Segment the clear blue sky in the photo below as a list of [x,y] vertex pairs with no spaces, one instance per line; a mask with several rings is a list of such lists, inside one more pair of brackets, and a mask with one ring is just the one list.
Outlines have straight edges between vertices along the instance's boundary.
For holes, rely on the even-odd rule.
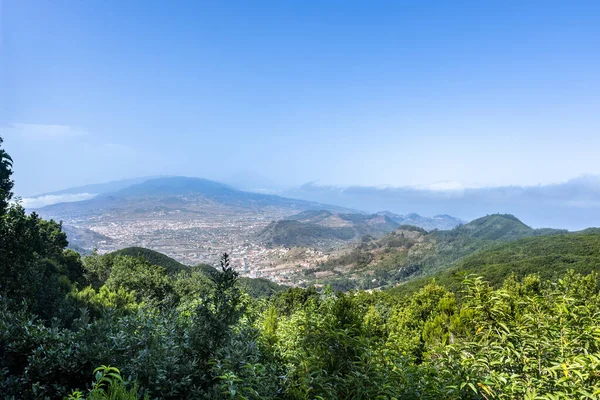
[[451,180],[466,185],[538,184],[563,181],[581,174],[600,174],[600,1],[590,1],[252,1],[58,1],[0,0],[2,32],[0,52],[0,129],[6,148],[15,160],[17,193],[24,196],[71,186],[145,175],[172,174],[222,179],[242,170],[251,170],[282,184],[293,185],[314,180],[329,184],[394,185],[423,186]]

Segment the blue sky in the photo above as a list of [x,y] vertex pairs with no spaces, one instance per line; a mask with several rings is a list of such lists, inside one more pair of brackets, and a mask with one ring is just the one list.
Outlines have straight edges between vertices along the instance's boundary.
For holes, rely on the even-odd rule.
[[5,139],[5,147],[15,160],[17,194],[27,196],[73,186],[139,176],[167,174],[223,179],[243,170],[250,170],[290,187],[315,180],[324,184],[387,185],[430,187],[530,185],[560,182],[585,174],[600,174],[600,2],[596,1],[251,1],[56,1],[1,0],[0,133]]

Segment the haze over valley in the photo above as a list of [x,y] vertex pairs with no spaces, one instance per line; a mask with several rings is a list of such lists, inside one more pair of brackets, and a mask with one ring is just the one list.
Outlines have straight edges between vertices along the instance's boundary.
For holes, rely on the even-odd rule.
[[388,212],[370,214],[342,207],[303,200],[296,200],[273,195],[238,190],[228,185],[199,178],[163,177],[127,181],[69,189],[51,195],[72,195],[85,190],[102,192],[86,200],[58,203],[34,209],[41,216],[63,222],[72,247],[87,253],[96,248],[101,254],[133,246],[144,247],[166,254],[187,265],[210,264],[224,252],[230,253],[233,265],[244,275],[252,277],[266,277],[279,283],[292,283],[287,276],[300,267],[313,267],[346,248],[350,247],[364,236],[380,237],[394,230],[404,223],[431,229],[451,229],[464,221],[446,215],[430,218],[412,214],[404,216]]
[[[451,246],[454,255],[449,258],[440,257],[435,249],[445,245],[445,236],[435,232],[452,232],[449,237],[471,237],[453,229],[462,226],[469,227],[468,221],[445,214],[425,216],[414,213],[398,214],[391,211],[411,207],[441,207],[452,209],[459,202],[477,202],[472,206],[459,206],[470,213],[497,208],[531,210],[534,202],[540,212],[549,204],[558,212],[568,205],[560,202],[568,188],[576,194],[567,199],[572,203],[579,199],[591,199],[595,195],[596,181],[590,178],[552,187],[479,189],[457,194],[456,189],[443,191],[411,190],[399,188],[341,188],[306,186],[284,192],[306,198],[301,200],[258,191],[240,190],[230,185],[200,178],[178,177],[149,177],[67,189],[25,200],[30,204],[50,196],[77,196],[92,191],[88,199],[52,204],[32,209],[44,217],[62,221],[72,247],[87,254],[95,249],[102,254],[133,246],[151,249],[167,255],[186,265],[211,264],[225,251],[231,255],[232,264],[243,276],[266,278],[277,283],[291,285],[333,284],[340,288],[373,288],[396,284],[414,276],[427,275],[436,270],[425,266],[429,261],[450,263],[486,246],[479,239],[457,248]],[[560,229],[534,230],[516,219],[521,225],[521,233],[510,238],[515,239],[540,234],[555,234],[568,232]],[[395,242],[394,235],[411,238],[416,246],[394,248],[377,241]],[[571,208],[586,211],[585,217],[594,219],[595,203]],[[489,235],[513,220],[499,218],[499,227],[491,228]],[[377,206],[388,207],[373,213],[363,211]],[[366,248],[373,248],[372,252],[357,256]],[[385,249],[383,260],[377,249]],[[307,199],[327,200],[318,203]],[[355,206],[347,208],[336,204]]]

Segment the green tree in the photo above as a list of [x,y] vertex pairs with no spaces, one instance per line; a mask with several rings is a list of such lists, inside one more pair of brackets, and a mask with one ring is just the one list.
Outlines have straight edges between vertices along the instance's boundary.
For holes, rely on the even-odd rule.
[[167,275],[164,267],[153,265],[141,258],[136,258],[128,256],[118,256],[113,261],[109,276],[106,282],[106,286],[112,291],[116,291],[120,289],[135,293],[137,302],[145,302],[152,306],[171,307],[175,306],[179,302],[173,286],[173,279]]
[[[0,146],[0,210],[0,215],[4,214],[13,195],[12,190],[14,183],[11,178],[13,171],[12,169],[13,165],[13,161],[9,154],[2,148]],[[2,136],[0,139],[0,145],[1,146],[3,142]]]

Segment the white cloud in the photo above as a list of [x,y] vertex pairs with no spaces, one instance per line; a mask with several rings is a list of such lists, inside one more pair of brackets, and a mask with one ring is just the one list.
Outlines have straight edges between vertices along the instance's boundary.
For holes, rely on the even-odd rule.
[[7,136],[19,136],[34,139],[46,139],[71,138],[85,136],[86,132],[76,127],[68,125],[45,124],[15,123],[11,123],[8,127],[2,129],[2,133]]
[[435,191],[448,191],[463,190],[467,187],[461,182],[457,181],[443,181],[439,182],[436,182],[432,184],[416,187],[420,189]]
[[38,208],[57,203],[72,202],[86,200],[90,199],[96,196],[96,194],[84,193],[78,193],[74,194],[48,195],[30,198],[22,198],[22,205],[26,208]]

